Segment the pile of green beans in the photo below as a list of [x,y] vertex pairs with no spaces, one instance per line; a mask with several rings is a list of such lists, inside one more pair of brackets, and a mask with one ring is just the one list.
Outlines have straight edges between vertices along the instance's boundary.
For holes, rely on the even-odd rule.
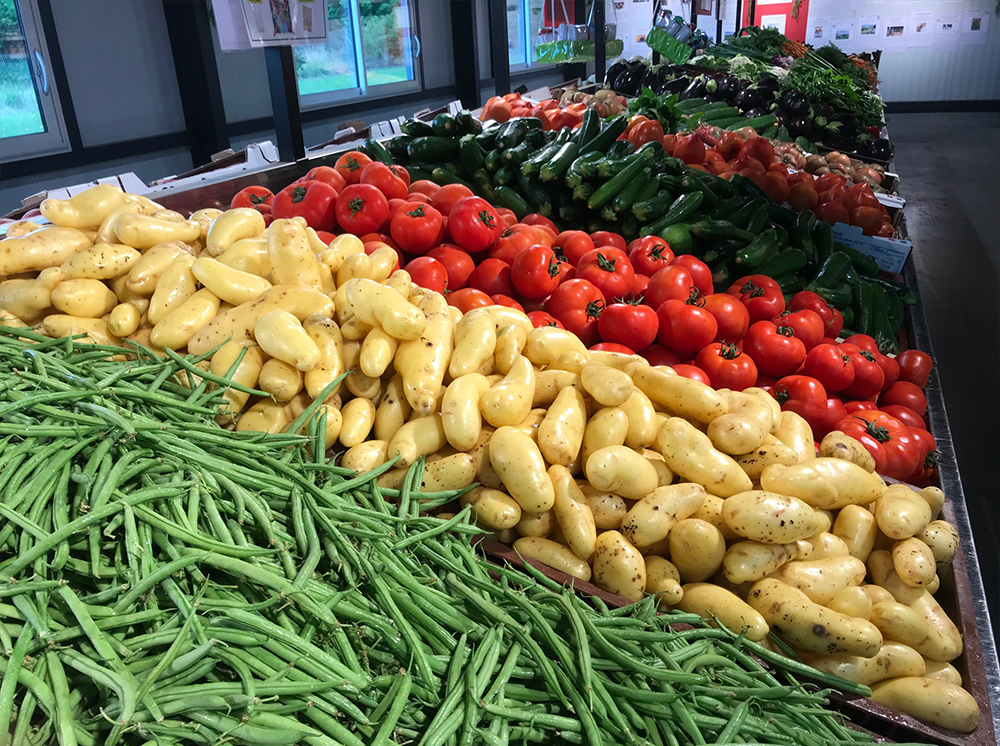
[[[677,745],[713,743],[830,744],[871,743],[871,736],[848,727],[814,685],[803,686],[799,674],[825,686],[848,686],[688,614],[658,615],[654,599],[613,611],[541,576],[487,563],[470,540],[478,531],[466,514],[446,523],[425,512],[455,499],[456,493],[419,494],[422,462],[414,466],[401,490],[380,489],[375,478],[392,464],[361,476],[333,464],[324,452],[325,424],[308,409],[287,435],[236,433],[214,422],[222,394],[219,380],[200,378],[202,357],[158,357],[144,347],[112,359],[120,350],[0,329],[0,744],[76,746],[234,742],[259,745],[355,746],[556,743]],[[678,621],[695,626],[679,632],[668,625]]]

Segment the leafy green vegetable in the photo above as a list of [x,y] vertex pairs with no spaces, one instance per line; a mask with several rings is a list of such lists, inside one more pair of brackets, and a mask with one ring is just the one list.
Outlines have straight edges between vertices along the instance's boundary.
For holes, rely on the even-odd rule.
[[820,103],[826,104],[836,109],[845,110],[855,115],[860,125],[864,127],[880,124],[883,104],[879,96],[867,88],[858,84],[852,77],[831,69],[819,69],[802,66],[795,66],[782,82],[782,87],[797,90],[806,95],[813,104]]
[[767,57],[771,57],[782,54],[782,45],[788,41],[787,37],[776,29],[772,28],[763,28],[752,27],[743,29],[747,35],[738,35],[730,39],[727,43],[733,47],[755,51]]
[[683,112],[677,107],[679,98],[678,94],[674,94],[658,96],[654,91],[647,87],[643,87],[638,97],[629,103],[629,115],[641,114],[651,119],[659,120],[663,127],[665,132],[676,132]]

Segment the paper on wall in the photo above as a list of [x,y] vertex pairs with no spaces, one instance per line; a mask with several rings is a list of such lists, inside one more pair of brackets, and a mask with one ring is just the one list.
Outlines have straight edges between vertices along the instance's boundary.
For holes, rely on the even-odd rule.
[[982,45],[986,43],[989,30],[990,17],[991,13],[986,9],[966,11],[963,17],[961,31],[961,44]]
[[940,51],[946,51],[957,50],[959,47],[961,34],[960,33],[961,17],[957,15],[945,15],[936,17],[934,24],[933,39],[933,49]]
[[764,15],[759,18],[758,24],[760,28],[774,28],[784,35],[787,16],[784,14],[774,14],[772,15]]
[[807,34],[807,42],[815,47],[822,46],[828,41],[829,32],[828,25],[828,20],[824,17],[814,17],[808,25]]
[[852,51],[854,42],[854,22],[851,20],[835,20],[832,24],[832,41],[840,48],[846,52]]
[[881,17],[880,15],[863,15],[858,17],[858,31],[857,44],[867,49],[874,49],[877,45],[877,41],[879,37]]
[[932,43],[934,27],[934,14],[930,12],[911,13],[906,45],[909,48],[930,47]]
[[905,49],[907,44],[907,39],[913,34],[908,34],[909,19],[903,16],[897,16],[895,17],[886,17],[884,24],[884,29],[881,41],[882,48],[887,51],[900,51]]

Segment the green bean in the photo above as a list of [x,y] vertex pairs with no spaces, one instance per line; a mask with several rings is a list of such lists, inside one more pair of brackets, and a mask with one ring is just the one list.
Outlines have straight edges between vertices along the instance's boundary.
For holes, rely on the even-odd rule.
[[24,624],[7,662],[7,670],[0,684],[0,733],[9,733],[15,694],[15,686],[18,680],[18,676],[35,633],[31,625]]

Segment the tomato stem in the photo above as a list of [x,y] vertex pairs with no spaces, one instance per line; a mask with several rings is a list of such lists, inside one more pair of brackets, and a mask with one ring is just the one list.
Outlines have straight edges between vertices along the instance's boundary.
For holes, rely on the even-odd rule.
[[351,211],[351,217],[353,218],[357,213],[363,209],[366,203],[364,199],[360,197],[354,197],[348,204]]
[[294,204],[302,201],[306,198],[307,191],[305,187],[295,187],[292,191],[291,196],[291,200]]
[[862,417],[855,415],[855,417],[865,423],[866,423],[866,433],[875,439],[880,443],[884,443],[890,440],[891,436],[888,430],[884,427],[878,425],[876,421],[869,421]]
[[597,259],[598,266],[601,270],[609,272],[615,272],[615,260],[606,258],[602,253],[598,252]]

